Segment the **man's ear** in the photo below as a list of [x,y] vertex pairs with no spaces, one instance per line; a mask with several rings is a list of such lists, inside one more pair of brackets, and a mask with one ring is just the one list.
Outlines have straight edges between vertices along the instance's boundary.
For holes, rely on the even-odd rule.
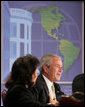
[[48,67],[45,65],[43,66],[44,72],[48,73]]

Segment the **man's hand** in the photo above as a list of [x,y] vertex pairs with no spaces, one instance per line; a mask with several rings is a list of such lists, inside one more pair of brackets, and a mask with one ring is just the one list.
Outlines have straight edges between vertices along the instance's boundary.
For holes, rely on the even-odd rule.
[[59,106],[59,102],[55,99],[52,99],[50,93],[49,96],[49,103],[50,103],[56,106]]

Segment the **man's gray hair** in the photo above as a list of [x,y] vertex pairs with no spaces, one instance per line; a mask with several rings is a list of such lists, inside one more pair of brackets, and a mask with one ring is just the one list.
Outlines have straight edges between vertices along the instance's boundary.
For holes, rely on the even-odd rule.
[[47,65],[45,66],[49,67],[52,61],[52,58],[56,57],[57,58],[61,59],[61,57],[56,54],[47,54],[43,56],[40,61],[39,68],[40,73],[44,72],[43,71],[43,65]]

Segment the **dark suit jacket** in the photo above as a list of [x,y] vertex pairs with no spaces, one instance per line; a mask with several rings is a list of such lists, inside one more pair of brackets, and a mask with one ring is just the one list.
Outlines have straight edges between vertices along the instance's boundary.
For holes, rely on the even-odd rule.
[[[15,85],[15,86],[8,90],[5,97],[4,102],[4,106],[48,106],[45,104],[41,104],[43,103],[38,102],[35,95],[33,95],[33,89],[32,92],[30,91],[31,89],[32,88],[28,89],[21,85]],[[36,90],[35,91],[36,93]]]
[[[48,88],[44,79],[42,75],[40,74],[37,79],[36,83],[34,87],[37,89],[37,93],[35,92],[37,95],[38,93],[38,101],[42,102],[43,103],[49,103],[49,99],[48,95],[49,93]],[[59,101],[62,94],[63,96],[64,94],[60,89],[60,88],[59,84],[55,83],[54,82],[55,91],[57,100]]]

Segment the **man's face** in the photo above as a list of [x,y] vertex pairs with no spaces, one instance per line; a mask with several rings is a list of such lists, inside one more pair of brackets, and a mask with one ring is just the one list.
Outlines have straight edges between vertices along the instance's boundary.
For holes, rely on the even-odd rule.
[[62,60],[58,58],[53,57],[55,58],[52,59],[52,62],[49,68],[48,69],[48,77],[52,82],[59,81],[61,77],[62,73],[62,65],[63,67]]

